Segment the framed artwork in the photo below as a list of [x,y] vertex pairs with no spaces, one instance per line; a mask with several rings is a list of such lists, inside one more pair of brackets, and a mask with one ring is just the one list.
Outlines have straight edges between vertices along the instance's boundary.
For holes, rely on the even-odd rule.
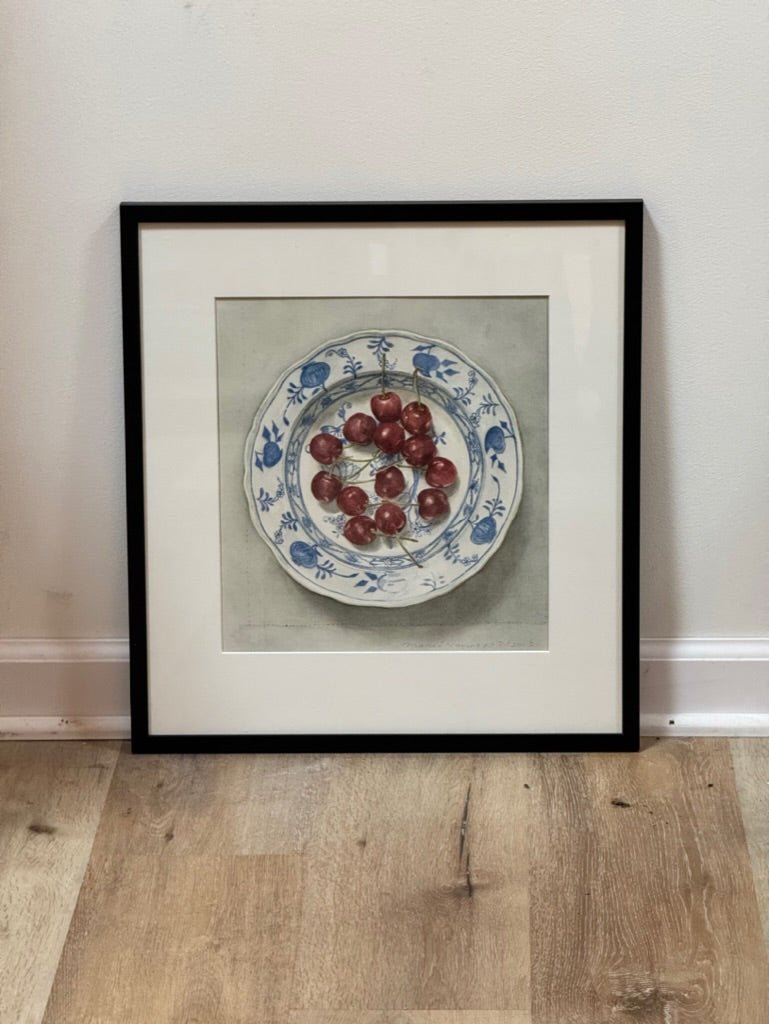
[[638,539],[642,202],[578,202],[266,204],[123,204],[121,208],[133,750],[137,752],[204,751],[500,750],[631,750],[638,745]]

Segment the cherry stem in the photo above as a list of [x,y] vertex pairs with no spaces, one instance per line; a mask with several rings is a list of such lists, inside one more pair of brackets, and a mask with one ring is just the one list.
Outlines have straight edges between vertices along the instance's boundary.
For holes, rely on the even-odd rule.
[[405,546],[403,542],[405,540],[415,540],[415,538],[402,538],[396,534],[396,539],[398,543],[401,547],[404,552],[408,557],[419,569],[424,568],[416,559],[413,555]]
[[345,478],[341,478],[347,482],[357,481],[362,473],[373,463],[378,456],[374,456],[368,459],[353,459],[343,456],[338,461],[350,464],[356,463]]
[[[394,505],[404,511],[405,511],[411,508],[417,507],[417,503],[413,502],[402,505],[393,498],[384,498],[380,500],[372,502],[369,507],[375,509],[387,504]],[[406,537],[405,539],[411,542],[417,542],[417,538]]]
[[419,379],[418,379],[420,371],[418,367],[414,371],[413,376],[413,380],[416,392],[417,398],[417,403],[421,405],[421,398],[419,384]]
[[386,395],[385,370],[386,372],[386,357],[384,352],[382,352],[381,357],[381,394]]
[[[379,451],[370,457],[365,459],[360,459],[342,455],[339,458],[338,462],[351,463],[356,464],[354,469],[351,471],[357,479],[365,469],[378,461],[384,453]],[[378,472],[381,470],[402,466],[405,468],[415,469],[403,462],[397,461],[389,463],[374,471]]]

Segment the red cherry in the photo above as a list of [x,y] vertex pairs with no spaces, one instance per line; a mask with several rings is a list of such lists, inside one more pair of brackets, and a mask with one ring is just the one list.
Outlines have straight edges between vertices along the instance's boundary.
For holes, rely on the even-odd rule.
[[433,487],[447,487],[455,483],[457,478],[457,470],[455,464],[450,460],[441,456],[436,456],[429,464],[425,475],[425,479],[428,484]]
[[432,427],[432,416],[429,407],[424,403],[420,401],[413,401],[406,405],[403,409],[401,416],[401,422],[406,429],[412,434],[424,434]]
[[418,493],[417,497],[419,514],[423,519],[432,520],[440,517],[446,514],[449,510],[449,502],[447,496],[442,490],[433,488],[427,488]]
[[382,498],[393,498],[402,493],[406,485],[405,477],[401,471],[397,466],[390,466],[381,470],[375,475],[374,488],[377,495]]
[[367,445],[372,441],[376,427],[376,421],[370,416],[364,413],[360,412],[354,414],[347,419],[343,427],[343,433],[345,438],[349,441],[356,444]]
[[405,434],[403,429],[398,423],[392,422],[383,422],[378,425],[374,434],[374,442],[379,449],[388,454],[399,453],[405,439]]
[[352,485],[342,488],[338,495],[337,500],[338,507],[346,514],[352,516],[361,516],[368,506],[369,502],[367,494],[363,489],[357,486]]
[[375,513],[375,522],[377,527],[381,532],[389,535],[393,535],[400,532],[406,526],[406,516],[402,508],[395,504],[389,502],[385,502],[378,507]]
[[342,441],[334,435],[329,433],[319,433],[310,440],[309,449],[311,456],[318,462],[325,465],[331,464],[337,460],[341,454],[343,447]]
[[326,471],[320,471],[312,478],[311,485],[311,490],[314,497],[318,500],[325,503],[333,501],[338,495],[342,487],[340,479],[333,474]]
[[403,457],[409,465],[416,467],[422,467],[427,465],[435,455],[436,449],[435,445],[432,439],[423,434],[417,434],[406,439],[403,444],[402,449]]
[[348,520],[345,525],[343,530],[343,534],[346,539],[355,545],[364,546],[369,544],[376,538],[376,523],[370,517],[359,515]]
[[392,391],[388,391],[383,393],[379,393],[373,396],[370,403],[371,409],[375,417],[382,422],[394,422],[398,420],[401,414],[402,405],[401,400],[398,394]]

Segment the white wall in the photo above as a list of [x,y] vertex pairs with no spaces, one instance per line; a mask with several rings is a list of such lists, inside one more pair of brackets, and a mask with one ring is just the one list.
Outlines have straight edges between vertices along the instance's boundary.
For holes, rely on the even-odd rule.
[[760,637],[769,635],[769,400],[767,194],[767,7],[764,0],[696,0],[468,1],[464,0],[218,0],[5,0],[0,36],[1,152],[2,503],[0,637],[119,638],[127,633],[117,204],[122,200],[500,199],[641,196],[648,204],[645,274],[642,634],[651,637]]

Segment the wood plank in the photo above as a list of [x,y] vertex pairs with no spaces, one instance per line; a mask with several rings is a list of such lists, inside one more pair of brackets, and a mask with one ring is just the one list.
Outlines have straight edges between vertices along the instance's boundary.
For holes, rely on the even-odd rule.
[[133,757],[126,750],[119,760],[44,1021],[84,1024],[136,1024],[137,1020],[216,1024],[271,1024],[285,1021],[292,982],[292,964],[297,942],[303,868],[297,852],[306,840],[317,802],[327,783],[328,757],[180,756]]
[[193,855],[197,857],[214,857],[218,855],[290,853],[301,852],[310,834],[315,813],[327,789],[333,759],[317,755],[248,755],[220,756],[184,755],[135,757],[127,753],[119,759],[97,840],[97,849],[104,858],[114,853],[149,855]]
[[409,756],[353,756],[338,759],[328,795],[305,852],[306,881],[293,1007],[308,1010],[512,1009],[529,1012],[528,869],[524,757]]
[[389,1010],[377,1011],[330,1011],[300,1010],[290,1012],[287,1024],[530,1024],[531,1018],[528,1012],[511,1010],[493,1011],[484,1010],[408,1011]]
[[195,857],[154,852],[146,857],[135,853],[91,860],[44,1018],[44,1024],[259,1024],[283,1024],[287,1016],[301,897],[301,859],[293,855]]
[[91,849],[118,752],[117,742],[26,743],[11,741],[0,745],[0,1021],[18,1024],[38,1024],[43,1013]]
[[[560,757],[543,756],[141,757],[121,755],[46,1013],[45,1024],[135,1024],[146,1019],[181,1024],[598,1024],[747,1021],[766,1024],[766,957],[761,951],[761,926],[727,741],[648,742],[640,755]],[[60,773],[43,765],[44,785],[63,801]],[[29,933],[14,975],[35,969]],[[0,792],[22,793],[19,772],[10,783],[0,770]],[[36,758],[28,759],[22,775],[36,778]],[[41,1020],[38,1016],[0,1015],[27,1024]],[[8,836],[0,830],[0,866]],[[761,778],[753,758],[750,786]],[[83,745],[50,745],[65,752]]]
[[769,953],[769,739],[734,739],[729,742],[743,824],[753,871],[753,880],[767,948]]
[[638,755],[540,757],[531,790],[531,844],[532,1024],[595,1024],[602,1021],[671,1024],[722,1024],[733,1021],[767,1022],[767,977],[761,930],[726,740],[668,741],[652,744]]

